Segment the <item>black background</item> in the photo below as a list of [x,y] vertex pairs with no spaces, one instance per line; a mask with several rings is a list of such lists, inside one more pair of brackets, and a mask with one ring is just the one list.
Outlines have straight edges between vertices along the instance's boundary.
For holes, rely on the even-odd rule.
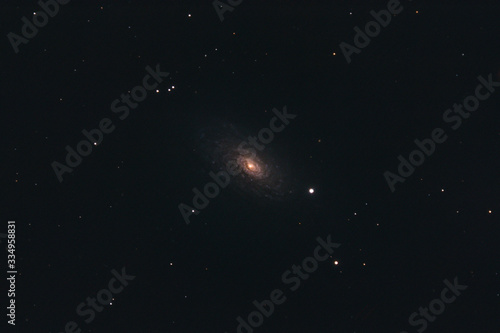
[[[15,332],[62,332],[67,321],[76,321],[83,332],[236,332],[236,316],[246,317],[254,308],[251,301],[268,299],[272,289],[284,289],[287,299],[255,332],[417,332],[408,322],[409,315],[439,296],[447,278],[469,286],[425,331],[430,332],[497,332],[499,327],[499,181],[500,105],[497,91],[455,132],[442,119],[443,112],[473,93],[480,75],[500,80],[499,29],[500,6],[497,1],[402,1],[404,10],[347,65],[338,44],[353,43],[355,26],[363,27],[372,18],[369,11],[385,9],[386,1],[244,1],[220,21],[210,1],[73,1],[67,4],[16,54],[5,36],[0,53],[2,70],[0,96],[3,141],[1,145],[4,233],[9,220],[16,220],[17,291]],[[268,126],[272,108],[283,109],[298,116],[269,146],[280,154],[279,159],[290,166],[296,196],[283,203],[244,198],[227,188],[186,226],[178,209],[179,203],[191,204],[193,186],[200,188],[210,180],[196,150],[196,130],[212,119],[225,119],[254,134]],[[415,147],[414,140],[427,138],[438,126],[446,131],[448,139],[392,194],[382,174],[387,170],[396,173],[399,154],[407,157]],[[117,128],[59,184],[51,165],[54,160],[64,163],[66,145],[73,147],[83,138],[81,130],[96,128],[101,118],[111,118]],[[146,66],[157,66],[171,75],[122,122],[109,108],[112,101],[142,82]],[[312,254],[317,238],[329,235],[342,246],[293,292],[280,280],[283,272]],[[88,325],[75,312],[76,306],[107,286],[112,269],[122,270],[137,277]],[[0,16],[1,32],[20,34],[23,16],[30,18],[40,7],[35,1],[2,1]]]

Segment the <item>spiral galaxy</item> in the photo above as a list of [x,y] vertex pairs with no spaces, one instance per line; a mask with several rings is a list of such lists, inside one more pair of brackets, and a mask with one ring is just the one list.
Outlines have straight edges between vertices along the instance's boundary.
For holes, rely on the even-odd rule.
[[230,123],[218,121],[215,125],[205,127],[199,131],[198,143],[200,153],[211,172],[226,171],[231,175],[230,186],[239,193],[250,195],[257,198],[266,198],[272,200],[284,200],[291,191],[288,172],[282,167],[285,163],[280,163],[273,153],[273,148],[268,146],[258,149],[250,144],[248,138],[249,134]]

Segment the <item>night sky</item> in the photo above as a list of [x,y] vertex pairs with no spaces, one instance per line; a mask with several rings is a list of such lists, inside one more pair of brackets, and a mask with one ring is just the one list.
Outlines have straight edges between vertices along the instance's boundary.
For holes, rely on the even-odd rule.
[[[500,157],[500,3],[496,1],[343,1],[168,0],[91,1],[61,0],[23,1],[3,0],[0,13],[0,27],[4,36],[1,48],[2,206],[0,226],[3,312],[0,332],[71,332],[218,333],[437,332],[495,333],[500,331]],[[7,315],[13,299],[15,303],[15,320]],[[15,267],[7,267],[8,259],[15,259]]]

